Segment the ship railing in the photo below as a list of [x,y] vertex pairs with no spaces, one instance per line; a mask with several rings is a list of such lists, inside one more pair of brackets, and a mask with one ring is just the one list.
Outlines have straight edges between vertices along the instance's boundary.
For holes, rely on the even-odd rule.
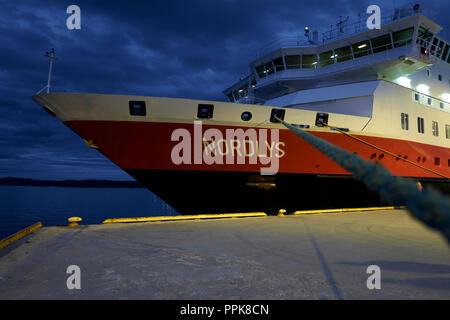
[[[273,40],[256,50],[256,59],[261,57],[270,52],[284,48],[291,48],[312,46],[316,46],[333,41],[348,37],[348,36],[360,33],[368,30],[366,18],[368,14],[361,15],[360,13],[358,20],[350,23],[346,21],[340,21],[335,25],[331,25],[329,31],[318,32],[319,36],[311,38],[310,33],[306,36],[298,33],[291,35],[283,36]],[[417,8],[412,5],[406,7],[389,10],[382,10],[381,19],[381,26],[418,14],[423,14],[425,13],[430,16],[434,16],[436,14],[428,10],[425,11],[421,8]],[[362,15],[365,19],[360,19]]]

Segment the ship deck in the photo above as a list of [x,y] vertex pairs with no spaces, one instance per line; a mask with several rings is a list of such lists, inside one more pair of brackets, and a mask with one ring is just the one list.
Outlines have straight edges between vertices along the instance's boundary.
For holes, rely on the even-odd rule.
[[[450,299],[450,258],[448,245],[441,236],[410,217],[406,210],[377,210],[366,212],[348,212],[236,218],[133,223],[115,223],[96,225],[80,225],[72,228],[63,226],[44,227],[0,250],[0,299]],[[66,272],[69,265],[78,265],[81,271],[81,289],[69,290],[65,284],[69,276]],[[381,289],[367,289],[368,276],[367,268],[372,265],[380,266],[381,273]]]

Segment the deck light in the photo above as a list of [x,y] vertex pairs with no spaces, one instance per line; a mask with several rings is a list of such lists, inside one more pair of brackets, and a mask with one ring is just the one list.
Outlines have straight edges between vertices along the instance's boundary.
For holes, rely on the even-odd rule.
[[410,88],[411,88],[411,79],[410,79],[406,77],[403,76],[398,78],[394,81],[398,84],[405,87]]
[[450,93],[446,93],[442,94],[442,99],[448,103],[450,103]]
[[429,93],[429,86],[428,86],[424,84],[419,84],[417,87],[417,89],[420,93],[428,95]]
[[363,44],[357,47],[359,48],[360,49],[361,49],[367,46],[367,44]]

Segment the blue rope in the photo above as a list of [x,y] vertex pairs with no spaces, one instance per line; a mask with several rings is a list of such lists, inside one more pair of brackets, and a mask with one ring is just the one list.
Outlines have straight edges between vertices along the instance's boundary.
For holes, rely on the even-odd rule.
[[378,193],[386,200],[397,206],[405,206],[413,217],[425,224],[427,226],[440,232],[446,239],[450,244],[450,198],[442,194],[431,188],[425,187],[420,191],[415,183],[406,179],[392,176],[389,171],[379,164],[374,164],[361,158],[354,154],[340,148],[285,122],[285,121],[278,119],[281,123],[301,138],[313,146],[352,174],[354,178],[362,182],[371,190]]

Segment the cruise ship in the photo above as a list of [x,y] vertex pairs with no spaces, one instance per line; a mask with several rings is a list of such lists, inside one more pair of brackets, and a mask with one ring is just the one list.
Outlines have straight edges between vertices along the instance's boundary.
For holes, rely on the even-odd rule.
[[364,159],[384,166],[392,175],[411,179],[450,195],[450,42],[441,36],[442,27],[428,17],[419,4],[381,12],[381,29],[368,29],[366,19],[342,20],[321,32],[306,28],[297,36],[282,38],[259,50],[254,60],[249,62],[248,75],[222,91],[229,101],[209,101],[160,97],[78,93],[40,93],[32,96],[36,102],[80,136],[91,147],[97,150],[176,210],[181,214],[240,212],[263,212],[274,214],[283,209],[290,211],[306,209],[371,206],[383,204],[383,200],[342,168],[281,124],[279,118]]

